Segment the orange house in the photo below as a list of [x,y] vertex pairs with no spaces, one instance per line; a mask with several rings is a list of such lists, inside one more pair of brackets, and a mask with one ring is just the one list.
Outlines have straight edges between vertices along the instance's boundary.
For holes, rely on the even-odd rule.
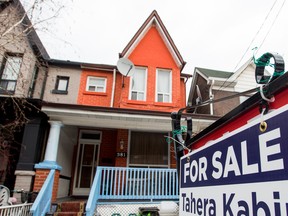
[[[135,66],[135,74],[131,77],[126,77],[117,72],[114,78],[112,70],[107,72],[107,68],[99,69],[93,69],[93,66],[89,68],[84,66],[82,71],[77,103],[83,105],[99,106],[143,110],[151,110],[156,111],[171,112],[185,106],[186,95],[185,82],[190,76],[186,74],[180,74],[185,64],[185,63],[162,22],[156,11],[153,11],[152,13],[138,31],[119,56],[127,58],[133,62]],[[102,82],[103,87],[100,89],[91,88],[89,91],[88,83],[93,81]],[[113,105],[110,103],[113,96]]]
[[[59,185],[57,196],[59,198],[71,195],[78,196],[88,195],[98,166],[148,168],[176,168],[172,143],[165,141],[171,130],[171,112],[176,111],[185,106],[186,96],[185,83],[191,76],[181,72],[185,63],[159,16],[156,11],[153,11],[120,54],[119,58],[129,59],[135,66],[134,75],[129,77],[122,76],[116,65],[95,64],[55,60],[50,60],[49,76],[44,97],[45,103],[41,109],[49,116],[51,127],[44,159],[36,169],[46,168],[45,161],[53,161],[60,166]],[[195,121],[194,130],[201,130],[213,122],[209,116],[198,116],[193,117]]]

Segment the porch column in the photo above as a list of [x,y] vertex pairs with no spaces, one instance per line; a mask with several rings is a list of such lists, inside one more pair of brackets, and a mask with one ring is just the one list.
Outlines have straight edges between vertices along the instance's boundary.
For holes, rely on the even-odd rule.
[[62,122],[58,121],[49,121],[49,122],[51,126],[45,153],[44,161],[40,163],[35,165],[36,172],[34,186],[33,191],[40,191],[42,186],[44,183],[51,169],[55,169],[56,170],[54,180],[53,188],[52,201],[56,201],[58,188],[59,184],[59,177],[62,167],[58,165],[56,161],[57,157],[60,133],[61,127],[63,126]]
[[58,148],[60,134],[60,130],[63,125],[60,121],[49,121],[49,122],[51,125],[49,136],[46,149],[45,154],[44,162],[51,162],[56,163]]

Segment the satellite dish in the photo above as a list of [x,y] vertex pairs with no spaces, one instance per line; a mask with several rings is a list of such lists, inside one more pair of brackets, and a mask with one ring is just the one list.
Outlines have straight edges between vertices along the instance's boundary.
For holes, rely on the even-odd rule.
[[120,58],[117,62],[117,68],[121,74],[125,76],[125,77],[129,76],[127,77],[133,76],[134,72],[135,72],[135,68],[134,65],[129,59],[125,58]]

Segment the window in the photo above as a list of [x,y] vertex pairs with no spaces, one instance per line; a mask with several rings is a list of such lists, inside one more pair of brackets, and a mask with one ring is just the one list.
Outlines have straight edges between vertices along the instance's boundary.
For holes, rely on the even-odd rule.
[[106,92],[106,78],[104,78],[88,76],[87,81],[86,91],[97,92]]
[[0,90],[1,93],[13,93],[15,92],[18,75],[20,71],[22,61],[22,57],[20,57],[16,55],[8,54],[4,59],[3,64],[1,69]]
[[140,132],[133,131],[131,134],[130,147],[130,151],[129,166],[141,166],[139,167],[147,166],[152,167],[150,166],[159,167],[167,167],[169,162],[169,147],[164,136],[169,134],[165,133],[154,133]]
[[135,70],[134,74],[131,78],[130,91],[130,99],[133,100],[146,100],[146,68],[135,68]]
[[59,94],[67,94],[68,92],[69,77],[65,76],[57,76],[55,87],[55,88],[52,92],[52,93]]
[[171,102],[172,99],[171,90],[172,83],[171,78],[171,72],[170,70],[158,69],[157,72],[157,86],[156,101],[159,102],[164,102],[168,103]]

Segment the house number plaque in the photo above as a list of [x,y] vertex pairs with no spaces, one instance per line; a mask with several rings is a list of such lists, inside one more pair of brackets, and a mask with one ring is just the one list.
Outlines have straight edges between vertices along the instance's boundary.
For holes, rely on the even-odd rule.
[[117,152],[116,155],[116,157],[120,157],[125,158],[127,157],[127,152]]

